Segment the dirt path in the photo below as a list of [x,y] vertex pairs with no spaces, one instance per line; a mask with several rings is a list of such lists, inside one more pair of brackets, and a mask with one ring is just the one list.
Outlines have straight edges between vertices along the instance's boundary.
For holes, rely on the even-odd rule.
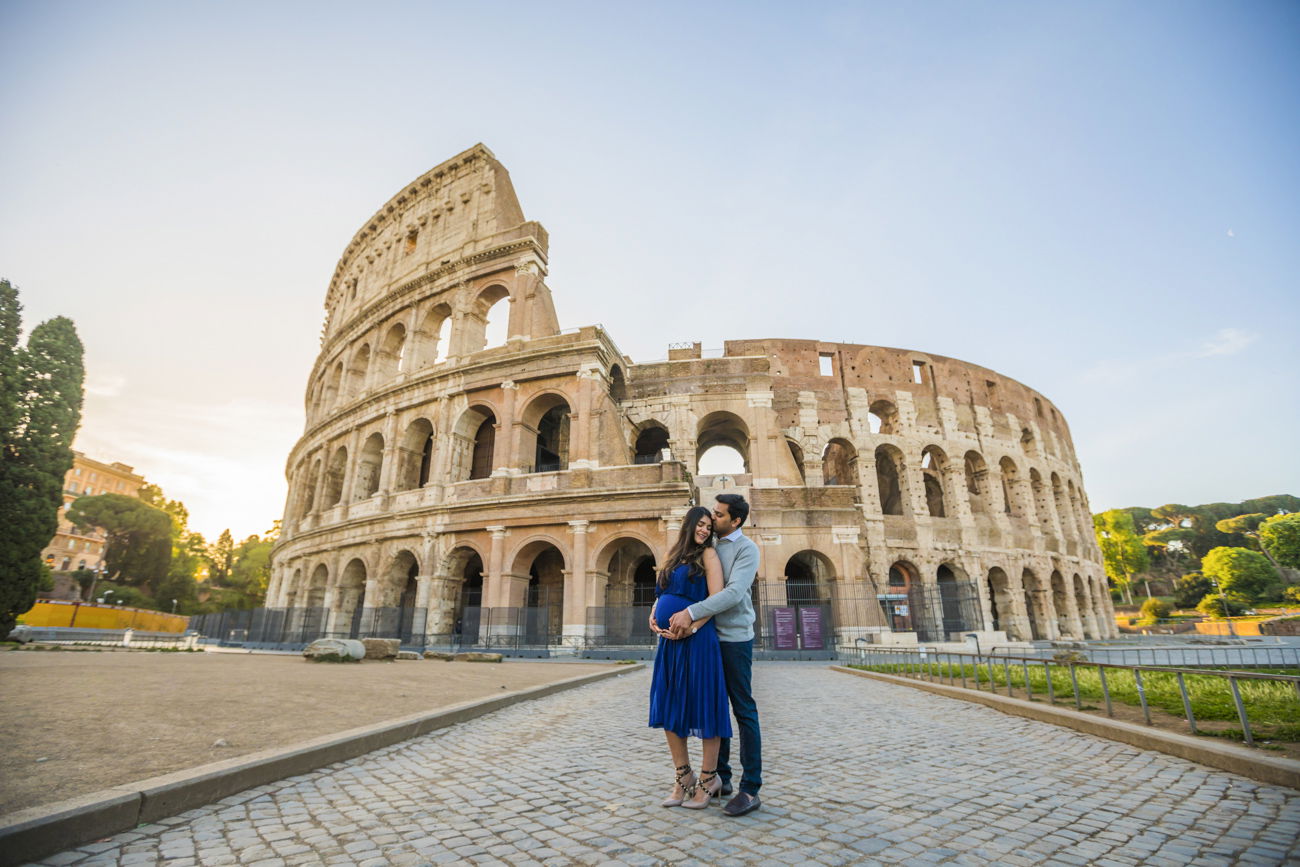
[[[606,664],[537,662],[451,663],[438,661],[366,662],[350,665],[309,663],[297,656],[214,653],[169,653],[23,650],[0,652],[0,815],[125,783],[424,711],[569,678],[610,666]],[[229,746],[213,747],[222,738]]]

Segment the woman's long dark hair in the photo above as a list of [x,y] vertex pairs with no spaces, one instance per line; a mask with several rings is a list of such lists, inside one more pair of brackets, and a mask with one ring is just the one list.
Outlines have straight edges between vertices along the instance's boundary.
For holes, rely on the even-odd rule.
[[713,546],[712,534],[708,536],[703,544],[696,544],[694,537],[695,526],[702,517],[712,517],[711,510],[702,506],[695,506],[688,510],[683,520],[678,538],[668,553],[664,565],[657,576],[657,585],[661,590],[667,587],[670,575],[676,567],[685,563],[690,565],[689,575],[704,573],[703,558],[704,550]]

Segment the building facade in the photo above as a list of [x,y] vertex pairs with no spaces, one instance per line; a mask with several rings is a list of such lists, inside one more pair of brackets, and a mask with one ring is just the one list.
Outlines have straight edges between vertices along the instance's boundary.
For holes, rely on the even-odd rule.
[[[653,597],[654,572],[690,504],[733,490],[747,495],[754,509],[747,531],[761,546],[762,562],[755,588],[760,632],[773,633],[775,611],[817,610],[818,618],[795,618],[795,631],[822,630],[836,641],[945,641],[976,631],[1017,639],[1112,636],[1114,620],[1081,476],[1065,420],[1046,397],[994,371],[942,356],[882,347],[783,339],[728,341],[722,357],[705,357],[698,345],[671,348],[666,362],[633,363],[600,326],[560,330],[547,284],[547,233],[524,217],[505,168],[481,144],[436,167],[401,190],[355,234],[339,262],[328,289],[321,349],[306,388],[306,430],[286,462],[289,492],[266,605],[325,635],[395,634],[410,642],[523,643],[574,648],[648,640],[643,620]],[[729,450],[736,467],[727,473],[701,473],[700,459],[715,449]]]
[[75,449],[73,466],[65,475],[63,490],[63,504],[60,510],[58,528],[55,536],[42,552],[42,560],[55,572],[68,572],[80,569],[98,570],[103,564],[105,537],[101,530],[94,528],[82,532],[67,520],[66,513],[72,502],[79,497],[111,493],[134,497],[145,482],[143,477],[134,473],[133,468],[120,462],[106,463],[89,458]]

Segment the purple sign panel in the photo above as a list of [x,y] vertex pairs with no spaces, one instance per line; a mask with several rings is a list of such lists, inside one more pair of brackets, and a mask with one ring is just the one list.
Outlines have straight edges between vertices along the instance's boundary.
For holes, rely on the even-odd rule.
[[803,648],[809,650],[820,650],[824,649],[822,609],[813,607],[803,607],[799,609],[800,630],[803,642]]
[[796,630],[795,608],[791,607],[781,607],[772,609],[773,633],[775,650],[793,650],[798,649]]

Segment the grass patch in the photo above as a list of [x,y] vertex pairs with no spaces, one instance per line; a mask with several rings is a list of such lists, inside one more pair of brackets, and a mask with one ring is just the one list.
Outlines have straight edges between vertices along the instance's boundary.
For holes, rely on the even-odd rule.
[[[1240,678],[1236,683],[1255,739],[1300,742],[1300,694],[1291,683]],[[1227,677],[1189,674],[1183,677],[1193,713],[1198,722],[1239,722]],[[1055,703],[1074,705],[1074,691],[1068,665],[1029,663],[1028,668],[1028,689],[1034,699],[1047,701],[1049,676]],[[897,674],[923,674],[959,683],[964,675],[968,687],[975,686],[976,666],[941,661],[923,663],[849,666],[863,670]],[[1148,705],[1180,718],[1185,715],[1175,673],[1143,671],[1140,676]],[[1106,669],[1106,680],[1111,702],[1140,707],[1141,702],[1133,672],[1125,669]],[[1080,700],[1105,704],[1098,668],[1079,664],[1075,668]],[[1025,690],[1025,666],[1014,662],[1006,665],[993,663],[991,677],[995,689]],[[1204,733],[1244,740],[1242,730],[1228,728]],[[988,690],[991,670],[987,664],[979,665],[979,686]]]

